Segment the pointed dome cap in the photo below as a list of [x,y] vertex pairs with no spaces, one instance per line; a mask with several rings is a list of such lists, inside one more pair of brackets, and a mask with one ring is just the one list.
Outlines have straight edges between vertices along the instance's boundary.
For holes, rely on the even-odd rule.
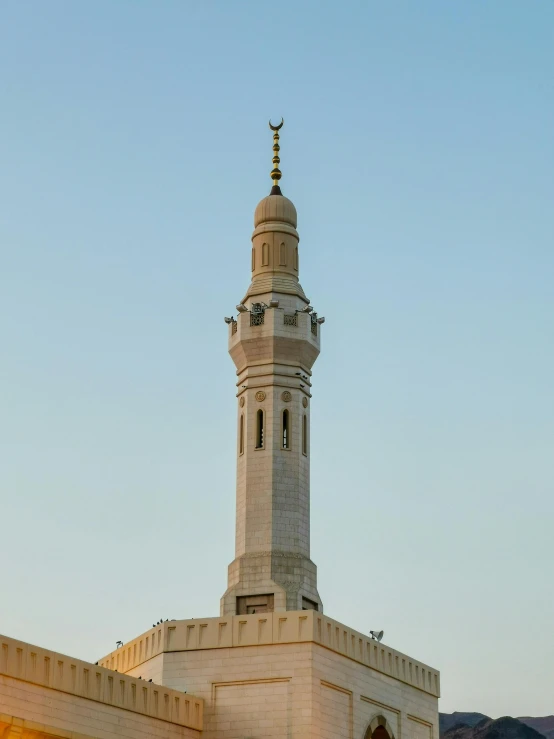
[[297,223],[297,211],[292,201],[282,195],[269,195],[261,200],[256,208],[254,216],[254,224],[255,228],[262,224],[270,222],[276,222],[285,223],[296,229]]

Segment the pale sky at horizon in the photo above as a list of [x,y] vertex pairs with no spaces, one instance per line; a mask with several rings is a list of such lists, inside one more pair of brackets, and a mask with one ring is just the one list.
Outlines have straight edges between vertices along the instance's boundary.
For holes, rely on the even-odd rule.
[[363,632],[384,628],[385,643],[441,670],[441,711],[477,711],[493,716],[554,715],[554,391],[554,142],[554,2],[504,0],[262,3],[4,0],[0,8],[0,251],[0,523],[0,633],[93,661],[162,618],[216,617],[234,551],[235,379],[223,319],[243,297],[250,280],[250,241],[254,206],[270,190],[271,139],[266,120],[285,118],[281,141],[282,189],[299,210],[301,284],[325,322],[320,357],[314,367],[312,413],[312,553],[326,614]]

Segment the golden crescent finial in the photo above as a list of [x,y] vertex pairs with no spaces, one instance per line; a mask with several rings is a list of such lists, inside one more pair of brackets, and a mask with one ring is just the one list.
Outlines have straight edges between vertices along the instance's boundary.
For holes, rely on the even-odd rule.
[[284,123],[284,119],[282,117],[281,123],[276,126],[273,126],[271,122],[271,118],[269,121],[269,126],[271,130],[276,131],[280,130]]
[[282,118],[281,123],[276,126],[272,125],[270,118],[269,122],[269,126],[273,133],[273,160],[272,158],[273,168],[270,174],[273,181],[273,185],[270,195],[282,195],[279,185],[279,181],[282,175],[279,166],[280,161],[279,154],[280,149],[279,142],[279,131],[284,123],[284,119]]

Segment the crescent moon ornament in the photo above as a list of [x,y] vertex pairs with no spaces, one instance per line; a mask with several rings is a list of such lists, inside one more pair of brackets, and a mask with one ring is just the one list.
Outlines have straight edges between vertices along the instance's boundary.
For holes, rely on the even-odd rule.
[[284,120],[282,117],[281,123],[276,126],[272,125],[271,120],[270,118],[269,122],[269,126],[271,130],[275,131],[279,131],[283,125],[284,124]]

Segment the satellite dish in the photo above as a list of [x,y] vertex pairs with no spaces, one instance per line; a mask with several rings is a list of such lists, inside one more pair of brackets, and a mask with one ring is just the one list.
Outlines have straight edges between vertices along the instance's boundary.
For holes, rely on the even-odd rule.
[[381,642],[382,639],[384,635],[384,631],[382,630],[380,631],[370,631],[370,633],[371,637],[379,642]]

